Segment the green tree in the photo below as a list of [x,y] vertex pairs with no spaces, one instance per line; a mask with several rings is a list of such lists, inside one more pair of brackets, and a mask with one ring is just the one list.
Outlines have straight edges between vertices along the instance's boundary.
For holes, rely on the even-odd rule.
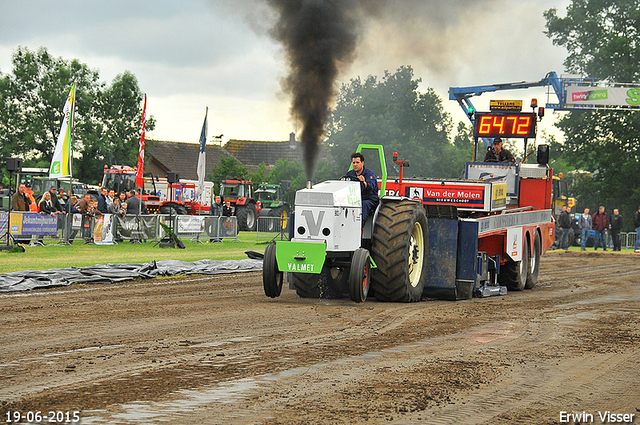
[[267,172],[266,165],[263,161],[263,163],[259,164],[258,168],[255,173],[249,173],[249,179],[253,182],[254,186],[261,183],[267,182]]
[[238,160],[234,157],[220,157],[220,164],[213,167],[213,173],[208,175],[207,178],[211,181],[217,184],[223,180],[233,178],[245,179],[248,175],[247,167],[241,166]]
[[[463,152],[460,146],[450,142],[449,135],[453,125],[451,117],[443,109],[441,100],[432,88],[428,88],[423,94],[417,90],[421,79],[413,79],[413,69],[409,66],[402,66],[393,74],[386,72],[381,82],[374,76],[370,76],[365,80],[358,78],[352,79],[350,83],[342,86],[337,98],[337,104],[327,131],[327,143],[330,147],[335,158],[348,158],[360,143],[382,144],[387,152],[398,152],[399,158],[412,159],[408,172],[413,175],[436,177],[458,177],[462,170],[459,166],[463,156],[467,160],[471,158],[471,150],[468,145],[464,147],[467,151]],[[387,168],[390,169],[390,159],[387,159]]]
[[287,159],[276,160],[275,168],[270,171],[269,176],[269,183],[275,184],[279,183],[283,180],[291,180],[291,187],[293,191],[306,187],[306,179],[302,164],[298,161],[291,161]]
[[[92,115],[98,119],[82,123],[80,129],[84,138],[79,141],[82,157],[77,161],[80,176],[84,177],[88,181],[91,176],[100,176],[104,165],[120,164],[133,166],[137,164],[141,126],[142,110],[144,95],[140,90],[136,77],[131,73],[127,71],[115,77],[110,86],[104,87],[99,94],[96,102],[92,105],[93,111]],[[155,128],[155,119],[151,116],[146,119],[146,127],[149,132]]]
[[[629,218],[640,202],[640,116],[638,112],[597,110],[593,111],[576,111],[566,114],[557,125],[565,134],[564,158],[573,166],[593,173],[591,179],[583,179],[576,185],[576,193],[580,206],[593,208],[600,204],[607,206],[609,211],[614,207],[619,208],[629,224]],[[580,73],[608,84],[638,82],[640,77],[640,0],[574,0],[567,8],[566,17],[559,17],[555,8],[545,11],[547,35],[555,44],[567,48],[568,54],[564,64],[569,72]],[[586,200],[592,204],[585,205]]]
[[[72,84],[76,81],[76,104],[74,116],[74,176],[88,183],[97,183],[101,178],[104,163],[117,163],[134,166],[137,157],[142,109],[142,95],[135,76],[128,72],[118,75],[109,86],[99,80],[99,72],[90,68],[76,59],[70,60],[54,57],[43,47],[34,52],[25,47],[18,47],[12,57],[12,74],[0,75],[0,102],[2,106],[0,129],[3,155],[19,156],[25,159],[25,165],[50,164],[62,119],[62,110]],[[148,117],[146,127],[149,132],[156,126],[153,117]]]

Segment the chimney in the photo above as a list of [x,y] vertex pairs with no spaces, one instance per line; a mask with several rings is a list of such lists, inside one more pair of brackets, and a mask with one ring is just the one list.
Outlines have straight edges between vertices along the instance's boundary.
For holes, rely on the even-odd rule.
[[289,136],[289,148],[291,149],[295,149],[299,146],[298,145],[295,134],[294,132],[291,132]]

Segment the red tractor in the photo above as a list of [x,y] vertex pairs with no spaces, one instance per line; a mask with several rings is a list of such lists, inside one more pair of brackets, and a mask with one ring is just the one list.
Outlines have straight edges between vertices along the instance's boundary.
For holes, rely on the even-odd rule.
[[[128,166],[114,165],[110,167],[105,165],[104,170],[104,174],[102,182],[102,186],[117,193],[124,192],[128,195],[129,191],[135,189],[136,169]],[[141,199],[145,204],[149,213],[154,214],[158,212],[160,205],[160,197],[153,194],[142,193]],[[144,177],[145,182],[149,181],[153,181],[153,177]]]
[[224,201],[229,201],[234,208],[239,230],[244,231],[256,231],[257,220],[260,210],[260,203],[253,198],[252,182],[241,179],[228,179],[221,182],[220,187],[220,195]]

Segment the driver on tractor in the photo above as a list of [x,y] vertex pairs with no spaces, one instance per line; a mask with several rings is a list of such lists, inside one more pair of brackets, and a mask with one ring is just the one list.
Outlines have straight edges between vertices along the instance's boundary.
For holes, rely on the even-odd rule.
[[360,182],[362,203],[362,227],[363,227],[369,215],[374,212],[379,203],[378,189],[379,189],[376,175],[364,166],[365,161],[364,157],[361,153],[357,152],[350,155],[352,163],[353,169],[348,171],[346,175]]

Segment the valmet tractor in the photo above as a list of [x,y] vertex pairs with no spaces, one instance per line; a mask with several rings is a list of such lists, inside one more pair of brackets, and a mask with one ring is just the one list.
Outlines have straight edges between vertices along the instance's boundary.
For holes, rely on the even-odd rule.
[[[363,302],[371,293],[380,301],[413,302],[425,297],[454,300],[506,294],[507,290],[533,289],[537,282],[541,255],[553,244],[555,229],[552,208],[552,171],[548,166],[548,145],[538,146],[538,164],[470,162],[466,164],[464,179],[402,179],[403,167],[410,165],[393,154],[393,161],[400,166],[399,176],[387,182],[382,147],[365,145],[358,148],[377,148],[381,158],[380,203],[375,213],[361,227],[361,201],[359,183],[347,181],[329,181],[296,192],[294,234],[291,241],[277,241],[265,249],[263,268],[263,285],[266,296],[275,297],[281,295],[284,273],[288,273],[290,286],[302,297],[336,298],[349,296],[354,302]],[[482,114],[492,118],[476,119],[474,130],[476,145],[479,136],[520,138],[535,137],[535,115],[508,111]],[[501,134],[508,122],[512,123],[510,135]]]
[[[422,295],[427,263],[424,256],[428,245],[428,231],[425,211],[419,201],[395,197],[385,197],[373,217],[362,226],[362,204],[359,181],[326,181],[296,193],[294,238],[290,241],[279,241],[266,247],[263,269],[263,282],[266,295],[272,297],[280,296],[283,282],[283,272],[290,272],[291,284],[300,297],[323,298],[339,298],[349,296],[354,302],[364,302],[373,283],[376,298],[391,301],[418,301]],[[383,180],[383,192],[386,179],[383,150],[382,146],[362,145],[357,149],[373,148],[378,150],[381,160]]]

